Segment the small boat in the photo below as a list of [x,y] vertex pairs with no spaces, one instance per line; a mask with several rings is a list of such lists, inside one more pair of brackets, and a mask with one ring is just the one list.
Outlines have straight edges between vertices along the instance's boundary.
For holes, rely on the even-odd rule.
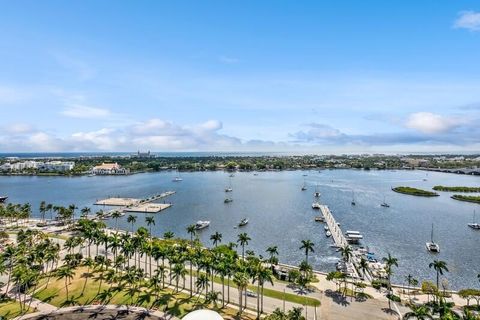
[[381,202],[381,205],[382,207],[386,207],[387,208],[391,206],[387,203],[386,204],[385,197],[384,195],[384,200],[382,204]]
[[351,205],[355,206],[356,204],[354,196],[354,192],[352,190],[352,198]]
[[315,219],[316,222],[325,222],[325,220],[323,216],[316,216]]
[[195,227],[196,230],[200,230],[206,228],[210,225],[210,221],[202,221],[200,220],[196,222]]
[[257,176],[258,176],[258,173],[255,173],[252,175]]
[[440,248],[438,244],[434,242],[433,237],[434,233],[433,224],[432,222],[431,238],[431,242],[426,242],[426,246],[427,250],[434,253],[438,253],[440,252]]
[[325,232],[326,237],[330,237],[332,235],[330,231],[326,231],[326,234]]
[[476,222],[475,223],[476,213],[474,209],[474,213],[472,223],[468,223],[468,226],[473,229],[480,230],[480,224]]
[[232,173],[228,176],[231,178],[235,176],[234,173]]
[[231,198],[225,198],[224,203],[228,203],[233,202],[233,199]]
[[239,227],[246,226],[244,225],[248,224],[249,220],[247,218],[243,218],[245,219],[242,219],[238,225]]
[[228,188],[225,188],[225,192],[231,192],[234,190],[230,187],[226,187]]
[[93,177],[97,175],[93,173],[92,173],[87,176],[88,177]]
[[231,180],[231,178],[229,178],[229,185],[225,188],[225,192],[232,192],[233,190]]
[[8,196],[0,196],[0,203],[4,203],[8,198]]
[[314,195],[314,197],[318,197],[316,198],[320,197],[320,192],[318,190],[318,184],[316,184]]
[[306,175],[308,174],[303,174],[304,177],[308,176]]
[[325,231],[329,231],[329,227],[326,225],[325,224],[324,229]]
[[305,182],[305,178],[301,189],[303,191],[307,190],[307,188]]
[[180,182],[184,180],[181,178],[179,173],[177,169],[176,171],[177,175],[171,180],[174,182]]
[[315,201],[312,203],[312,209],[316,209],[316,210],[320,209],[321,205],[319,202]]

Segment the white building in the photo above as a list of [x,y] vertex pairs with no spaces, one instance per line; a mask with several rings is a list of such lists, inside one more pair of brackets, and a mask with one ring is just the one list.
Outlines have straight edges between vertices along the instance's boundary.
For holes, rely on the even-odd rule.
[[59,172],[63,172],[71,170],[74,168],[75,164],[74,162],[65,162],[59,161],[41,162],[28,160],[28,161],[8,163],[3,164],[0,168],[0,170],[5,171],[16,171],[20,172],[29,169],[35,169],[40,171]]
[[101,163],[103,164],[94,167],[91,172],[94,174],[99,175],[116,175],[129,174],[131,170],[122,167],[117,163]]
[[41,171],[62,172],[69,171],[73,169],[75,165],[75,162],[71,162],[53,161],[49,161],[51,162],[39,163],[38,164],[37,168]]

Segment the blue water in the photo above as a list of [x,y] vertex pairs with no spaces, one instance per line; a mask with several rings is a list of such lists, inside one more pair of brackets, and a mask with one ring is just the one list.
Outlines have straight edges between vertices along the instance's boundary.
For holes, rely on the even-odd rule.
[[[209,236],[216,231],[223,233],[223,242],[235,241],[239,230],[234,227],[244,217],[248,217],[251,222],[240,230],[247,233],[252,238],[247,248],[266,256],[265,249],[271,245],[278,245],[281,262],[297,264],[305,257],[299,248],[301,239],[311,239],[315,244],[315,253],[311,255],[310,261],[316,269],[327,271],[334,269],[338,254],[330,246],[333,240],[325,238],[322,224],[312,221],[319,212],[310,209],[316,183],[321,193],[321,201],[329,206],[343,230],[360,230],[364,236],[363,243],[380,258],[389,252],[399,259],[399,267],[394,270],[394,277],[397,282],[404,282],[404,276],[410,273],[420,280],[435,278],[434,271],[428,268],[428,264],[435,259],[446,260],[450,271],[446,276],[452,288],[471,287],[480,287],[476,277],[480,270],[480,232],[467,228],[476,207],[480,219],[480,205],[450,199],[450,193],[441,193],[440,197],[430,198],[416,197],[394,193],[389,189],[393,186],[404,185],[428,189],[437,184],[450,185],[480,186],[480,177],[431,172],[427,175],[421,171],[394,171],[325,170],[320,172],[306,171],[260,172],[257,177],[250,172],[237,173],[231,180],[234,191],[228,195],[235,200],[229,204],[224,204],[225,193],[224,188],[229,182],[228,174],[221,172],[204,172],[182,173],[183,182],[171,182],[174,174],[170,172],[140,174],[128,176],[60,177],[0,176],[0,194],[7,194],[11,202],[19,203],[30,202],[35,209],[42,200],[52,203],[64,205],[75,203],[78,207],[91,206],[94,211],[102,208],[92,205],[96,200],[110,196],[143,197],[168,190],[176,190],[176,194],[167,199],[175,205],[155,216],[156,225],[152,233],[159,235],[171,230],[178,236],[187,237],[186,226],[200,220],[211,220],[211,226],[199,233],[200,239],[209,246]],[[441,253],[436,255],[426,252],[425,243],[430,237],[431,223],[435,223],[435,241],[441,245]],[[119,220],[119,226],[129,229],[125,216]],[[136,228],[144,224],[143,213],[138,215]],[[385,196],[391,208],[384,208],[379,205]],[[308,191],[300,191],[304,178],[308,186]],[[352,191],[355,195],[356,206],[351,205]]]

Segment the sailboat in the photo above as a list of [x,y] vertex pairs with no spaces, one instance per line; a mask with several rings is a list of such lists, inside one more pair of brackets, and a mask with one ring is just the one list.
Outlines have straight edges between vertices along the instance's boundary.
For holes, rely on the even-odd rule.
[[318,184],[316,184],[315,188],[314,197],[318,197],[316,198],[320,197],[320,192],[318,190]]
[[306,183],[305,185],[305,180],[304,178],[304,182],[301,189],[303,191],[307,190]]
[[352,190],[352,198],[351,205],[355,206],[356,204],[354,196],[354,192]]
[[475,210],[474,209],[473,219],[472,223],[468,223],[468,226],[473,229],[479,230],[480,228],[480,224],[475,222],[476,214]]
[[225,189],[225,192],[231,192],[233,191],[231,182],[231,178],[229,178],[229,187],[228,185]]
[[382,204],[381,205],[382,207],[386,207],[387,208],[391,206],[387,203],[386,204],[385,197],[384,195],[384,200]]
[[172,180],[174,182],[179,182],[184,180],[180,177],[180,175],[178,169],[176,170],[177,174]]
[[440,252],[440,248],[438,244],[434,242],[433,237],[434,233],[434,229],[433,224],[432,222],[431,238],[431,242],[426,242],[426,246],[427,250],[434,253],[438,253]]

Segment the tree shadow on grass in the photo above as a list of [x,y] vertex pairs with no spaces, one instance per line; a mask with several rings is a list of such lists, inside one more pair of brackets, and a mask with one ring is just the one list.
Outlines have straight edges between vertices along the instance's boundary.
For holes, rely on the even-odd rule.
[[346,306],[350,305],[350,304],[345,296],[344,296],[339,292],[338,291],[326,290],[325,292],[325,296],[331,298],[333,302],[334,302],[339,305],[346,307]]

